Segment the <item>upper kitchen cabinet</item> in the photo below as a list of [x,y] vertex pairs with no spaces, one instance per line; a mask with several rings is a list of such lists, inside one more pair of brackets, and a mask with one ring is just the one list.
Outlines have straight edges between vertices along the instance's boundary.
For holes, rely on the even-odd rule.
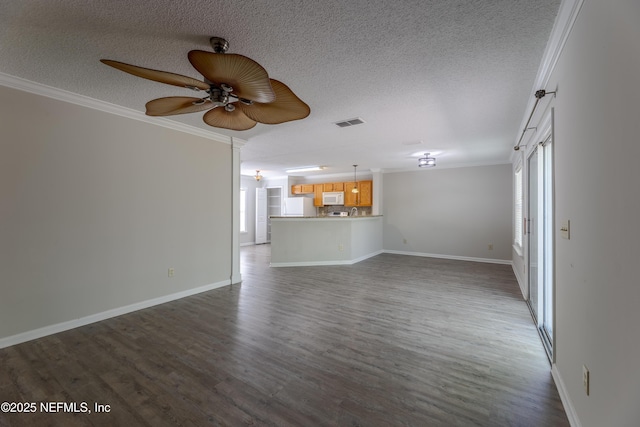
[[358,182],[359,196],[359,202],[358,206],[372,206],[372,181],[362,181]]
[[353,193],[352,190],[356,187],[356,183],[352,182],[344,182],[345,202],[345,206],[372,206],[372,181],[359,181],[357,183],[358,193]]
[[323,185],[325,193],[326,192],[337,192],[344,191],[344,183],[342,182],[337,182],[335,183],[324,183]]
[[345,182],[344,185],[344,190],[345,188],[344,195],[344,202],[345,206],[357,206],[358,204],[358,193],[353,193],[352,191],[355,187],[355,183],[353,182]]
[[326,184],[316,184],[312,187],[314,187],[314,206],[318,207],[322,207],[323,205],[323,192],[326,191],[325,188]]
[[367,181],[357,181],[358,193],[351,193],[356,184],[352,182],[323,183],[319,184],[304,184],[292,185],[291,190],[292,195],[314,194],[314,206],[319,207],[323,206],[323,201],[322,192],[345,192],[345,206],[372,206],[372,188],[373,184],[371,180]]
[[291,190],[291,194],[307,194],[314,193],[314,185],[312,184],[300,184],[296,185],[292,185]]

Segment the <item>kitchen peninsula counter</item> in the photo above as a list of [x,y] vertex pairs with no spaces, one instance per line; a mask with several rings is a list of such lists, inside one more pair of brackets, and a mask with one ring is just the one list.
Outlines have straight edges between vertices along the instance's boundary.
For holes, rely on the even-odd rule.
[[271,216],[271,266],[276,267],[294,266],[337,265],[353,264],[378,254],[382,252],[382,215],[365,215],[342,217],[336,216],[314,217],[293,217]]

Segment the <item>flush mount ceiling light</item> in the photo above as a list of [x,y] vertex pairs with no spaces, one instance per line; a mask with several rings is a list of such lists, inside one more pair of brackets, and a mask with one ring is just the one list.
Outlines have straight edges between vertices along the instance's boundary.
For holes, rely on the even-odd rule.
[[352,193],[357,194],[359,191],[357,185],[357,178],[356,171],[357,165],[353,165],[354,169],[354,186],[351,191]]
[[325,167],[323,166],[305,166],[307,167],[302,167],[290,169],[288,169],[284,172],[289,173],[307,172],[314,171],[320,171],[325,169]]
[[418,159],[418,166],[421,167],[435,167],[436,165],[436,158],[432,157],[428,157],[430,153],[425,153],[425,157],[423,158]]
[[258,170],[256,170],[256,175],[254,177],[256,181],[261,181],[262,177],[263,178],[260,174],[260,171]]

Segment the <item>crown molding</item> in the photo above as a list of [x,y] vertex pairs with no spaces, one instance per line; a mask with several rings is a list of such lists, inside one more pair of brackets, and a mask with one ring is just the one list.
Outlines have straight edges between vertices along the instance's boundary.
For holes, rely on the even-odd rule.
[[[533,87],[531,91],[531,96],[526,109],[517,134],[514,140],[514,146],[519,139],[535,103],[533,94],[538,90],[543,89],[554,92],[555,88],[546,88],[568,38],[583,4],[584,0],[562,0],[560,7],[539,67]],[[512,155],[512,160],[516,157]]]
[[232,136],[231,141],[232,147],[239,150],[243,148],[247,142],[248,141],[239,138],[233,137]]
[[64,90],[45,85],[18,77],[0,73],[0,85],[69,103],[136,120],[190,134],[226,144],[232,144],[232,138],[224,135],[191,126],[160,117],[154,117],[148,116],[141,112],[131,109]]
[[456,169],[465,168],[482,167],[506,165],[511,163],[510,159],[500,161],[471,162],[444,164],[439,164],[435,167],[427,168],[419,168],[417,165],[409,168],[392,168],[382,169],[382,173],[386,174],[397,173],[409,173],[407,172],[423,173],[446,169]]

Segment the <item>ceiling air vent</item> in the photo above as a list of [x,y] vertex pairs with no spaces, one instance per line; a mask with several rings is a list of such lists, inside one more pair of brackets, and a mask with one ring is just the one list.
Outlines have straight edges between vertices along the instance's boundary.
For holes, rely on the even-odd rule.
[[359,118],[352,118],[354,119],[342,120],[344,121],[335,122],[335,124],[339,127],[347,127],[361,124],[366,122],[363,119]]

